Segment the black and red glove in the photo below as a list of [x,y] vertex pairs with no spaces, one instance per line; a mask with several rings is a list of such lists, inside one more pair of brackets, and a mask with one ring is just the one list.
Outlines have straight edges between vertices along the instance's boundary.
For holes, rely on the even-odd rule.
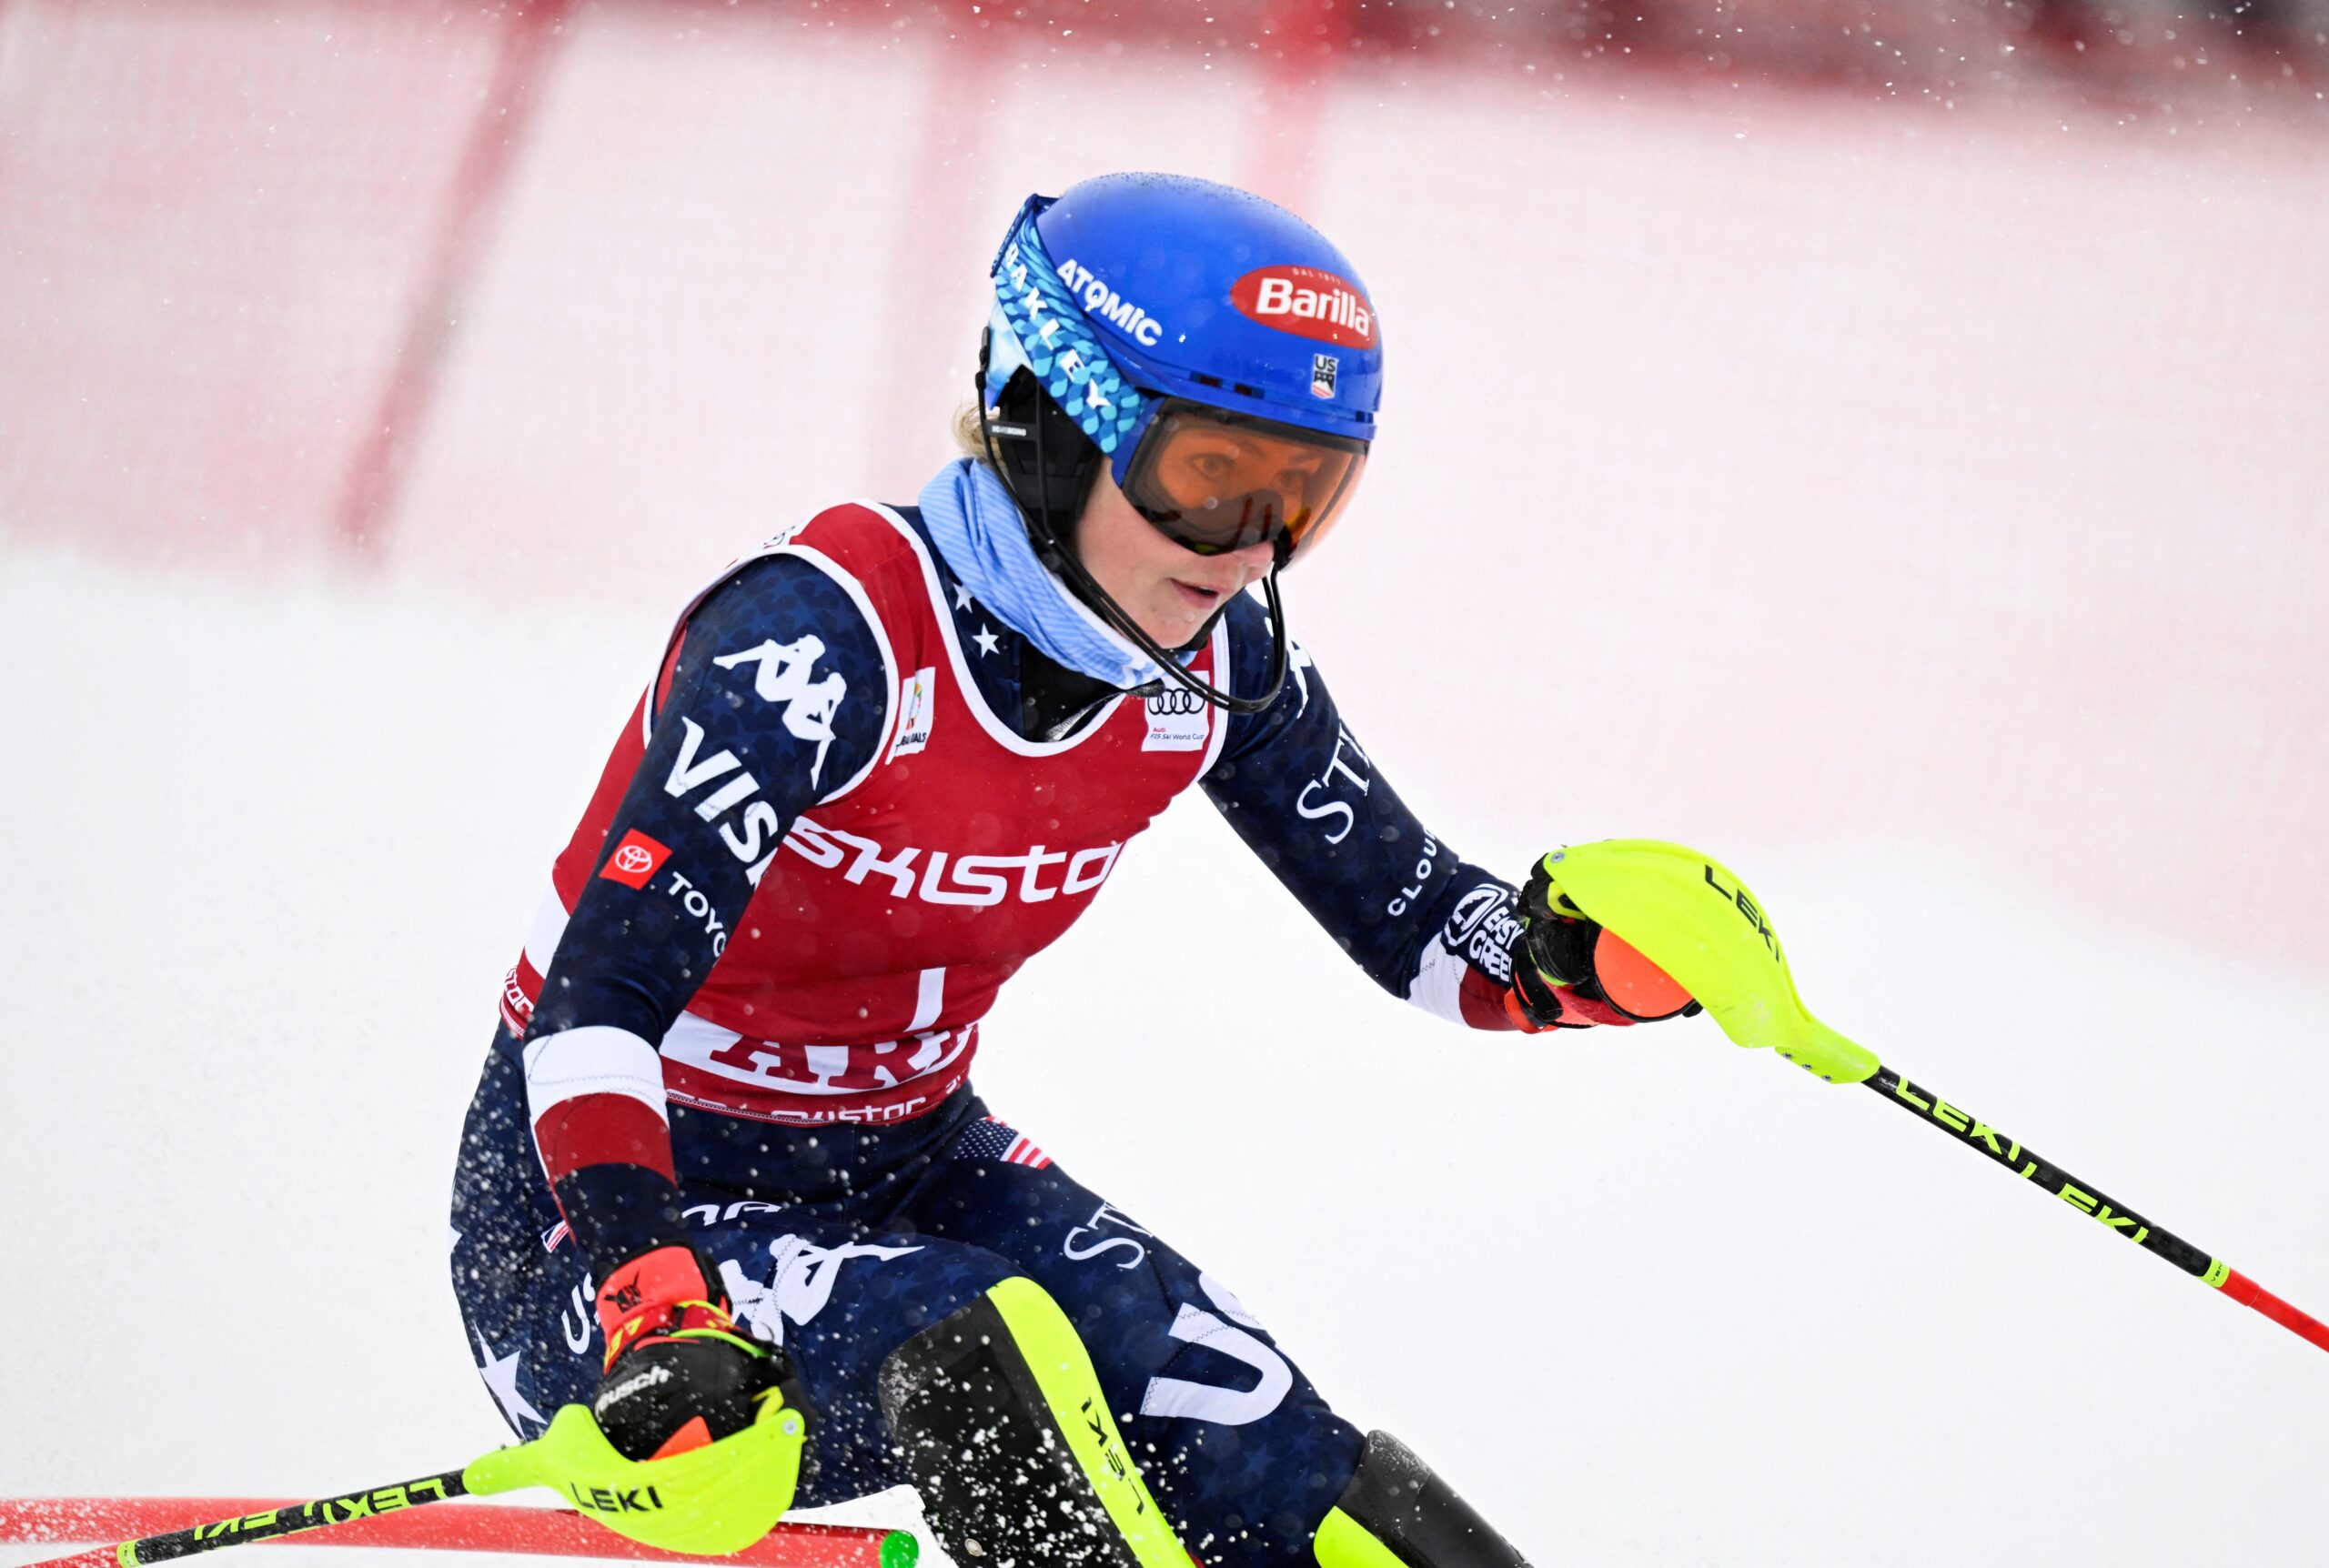
[[1524,928],[1513,949],[1513,986],[1505,998],[1506,1011],[1517,1027],[1531,1033],[1552,1028],[1621,1027],[1696,1014],[1702,1010],[1682,987],[1621,938],[1588,919],[1555,885],[1547,859],[1540,857],[1520,893]]
[[607,1348],[602,1376],[591,1409],[610,1443],[627,1459],[640,1461],[684,1452],[742,1431],[753,1422],[761,1399],[781,1387],[785,1404],[801,1407],[786,1357],[739,1332],[725,1296],[711,1282],[715,1278],[691,1247],[670,1243],[636,1255],[616,1269],[597,1292],[596,1308]]

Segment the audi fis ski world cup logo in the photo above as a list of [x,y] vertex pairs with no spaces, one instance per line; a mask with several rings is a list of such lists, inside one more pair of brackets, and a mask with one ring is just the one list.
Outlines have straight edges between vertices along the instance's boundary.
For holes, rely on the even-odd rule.
[[619,842],[600,873],[600,877],[637,889],[643,889],[670,854],[668,847],[633,829]]
[[1240,312],[1260,324],[1296,335],[1353,348],[1372,348],[1376,340],[1376,317],[1370,303],[1355,284],[1321,269],[1281,265],[1259,268],[1245,275],[1232,287],[1230,301]]
[[1178,688],[1146,698],[1144,705],[1146,729],[1142,747],[1143,751],[1202,751],[1209,738],[1208,704],[1194,692]]

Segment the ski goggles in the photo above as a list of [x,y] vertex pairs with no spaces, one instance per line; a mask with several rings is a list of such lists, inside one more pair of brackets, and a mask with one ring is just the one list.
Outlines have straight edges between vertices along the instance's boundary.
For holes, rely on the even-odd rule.
[[1280,565],[1287,563],[1326,532],[1355,489],[1369,447],[1365,440],[1329,435],[1179,399],[1164,402],[1138,444],[1121,487],[1133,507],[1164,536],[1200,556],[1217,555],[1266,541],[1276,545]]

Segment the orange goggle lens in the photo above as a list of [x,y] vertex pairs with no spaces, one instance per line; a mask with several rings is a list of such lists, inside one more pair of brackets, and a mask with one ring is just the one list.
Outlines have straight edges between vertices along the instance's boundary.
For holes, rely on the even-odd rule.
[[1154,527],[1191,551],[1209,557],[1269,540],[1278,544],[1281,561],[1289,561],[1325,534],[1354,490],[1366,458],[1367,443],[1192,404],[1173,403],[1160,411],[1141,440],[1124,487],[1127,499]]

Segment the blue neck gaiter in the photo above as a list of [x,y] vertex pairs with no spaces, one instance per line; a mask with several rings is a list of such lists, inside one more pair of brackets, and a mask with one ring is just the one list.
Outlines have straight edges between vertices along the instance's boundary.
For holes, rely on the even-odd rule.
[[943,467],[918,498],[923,518],[945,562],[976,598],[1054,662],[1126,691],[1163,677],[1159,666],[1097,618],[1037,557],[1021,512],[999,477],[985,465],[963,457]]

